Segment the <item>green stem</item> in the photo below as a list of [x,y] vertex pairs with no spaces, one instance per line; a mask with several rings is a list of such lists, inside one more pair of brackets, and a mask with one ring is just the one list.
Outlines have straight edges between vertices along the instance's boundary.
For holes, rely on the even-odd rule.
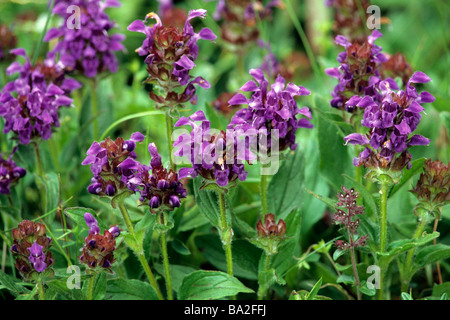
[[139,245],[139,250],[132,249],[138,258],[145,272],[150,283],[155,290],[160,300],[164,299],[159,289],[153,274],[145,257],[143,248],[141,243],[137,239],[136,235],[131,219],[127,210],[123,202],[119,200],[118,205],[121,212],[128,231],[133,237]]
[[92,81],[91,92],[91,100],[92,116],[94,117],[93,122],[93,134],[94,140],[99,138],[99,133],[98,112],[98,108],[97,87],[97,83],[95,78],[94,77]]
[[[258,300],[264,300],[267,292],[267,286],[263,285],[265,286],[260,286],[258,290]],[[270,267],[271,259],[272,255],[268,254],[267,253],[267,252],[262,253],[265,255],[264,271],[268,271]]]
[[165,113],[166,129],[166,133],[168,144],[169,156],[170,166],[172,170],[176,171],[176,165],[172,159],[173,155],[173,145],[172,141],[173,127],[173,120],[171,116],[169,111],[166,111]]
[[[380,187],[380,214],[379,218],[380,236],[380,246],[379,250],[381,253],[385,253],[387,249],[387,203],[388,189],[389,185],[387,181],[382,181]],[[384,296],[384,281],[385,269],[387,266],[387,262],[384,256],[381,256],[379,260],[380,274],[380,287],[378,291],[378,300],[383,300]]]
[[42,280],[39,280],[37,283],[38,290],[38,294],[39,300],[46,300],[45,296],[44,287]]
[[260,187],[261,207],[262,221],[264,221],[265,216],[268,212],[267,197],[267,175],[261,175]]
[[387,182],[383,182],[381,183],[380,194],[380,215],[379,219],[380,229],[380,251],[381,253],[385,253],[387,248],[387,204],[388,190],[388,186],[389,186]]
[[87,300],[92,300],[93,298],[94,287],[96,276],[95,272],[89,279],[88,285],[87,296]]
[[43,173],[44,173],[42,165],[41,156],[40,157],[39,145],[36,143],[32,143],[34,149],[36,160],[37,167],[38,171],[38,175],[43,178]]
[[[162,251],[163,261],[165,273],[166,285],[168,300],[173,300],[172,283],[172,281],[170,271],[170,266],[168,254],[167,245],[166,233],[167,232],[163,231],[160,234],[161,249]],[[160,214],[157,220],[161,225],[165,225],[164,213],[160,213]]]
[[[414,256],[415,250],[415,248],[411,248],[407,253],[404,265],[403,276],[403,278],[401,288],[402,292],[407,292],[410,280],[411,280],[412,276],[411,272],[411,268]],[[414,240],[419,239],[422,234],[427,224],[427,219],[424,217],[419,217],[419,222],[413,237]]]
[[219,203],[221,219],[222,239],[225,249],[227,265],[227,273],[232,276],[233,276],[232,252],[231,247],[231,238],[232,232],[231,228],[229,229],[226,216],[225,197],[224,192],[218,192],[219,199]]

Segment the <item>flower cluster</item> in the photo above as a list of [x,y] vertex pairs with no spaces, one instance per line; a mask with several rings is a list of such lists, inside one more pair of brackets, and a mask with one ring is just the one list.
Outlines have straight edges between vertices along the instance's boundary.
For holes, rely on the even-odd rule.
[[[111,34],[111,29],[116,25],[103,10],[108,7],[117,7],[121,4],[116,0],[74,0],[70,1],[66,0],[59,0],[52,11],[65,19],[62,27],[49,29],[43,41],[50,41],[53,39],[58,39],[58,43],[50,53],[52,56],[59,55],[59,61],[67,71],[75,70],[87,77],[92,78],[98,74],[108,70],[113,73],[117,71],[118,67],[118,62],[115,56],[115,52],[124,49],[122,42],[125,36],[121,34]],[[80,26],[68,27],[73,21],[72,13],[66,9],[72,5],[76,6],[80,8]]]
[[[387,61],[387,57],[381,52],[382,48],[374,44],[375,40],[383,35],[378,30],[374,30],[370,36],[361,45],[357,42],[352,43],[343,36],[337,36],[335,40],[337,44],[343,46],[346,50],[338,55],[337,61],[341,64],[339,67],[325,69],[326,74],[339,80],[332,93],[332,98],[330,105],[333,107],[351,112],[358,110],[346,103],[353,95],[366,96],[370,96],[378,102],[380,98],[375,90],[375,86],[382,80],[378,69],[380,64]],[[394,80],[390,79],[386,79],[392,88],[399,89]]]
[[12,153],[7,160],[3,159],[0,153],[0,194],[10,194],[10,188],[16,184],[17,184],[18,180],[26,175],[27,171],[23,168],[16,165],[16,164],[12,159]]
[[136,170],[140,168],[136,161],[136,154],[134,151],[137,142],[143,141],[145,137],[139,131],[132,134],[129,140],[125,140],[122,138],[118,138],[114,141],[108,137],[100,143],[94,142],[88,150],[87,155],[81,165],[91,165],[91,170],[94,176],[88,189],[91,194],[111,196],[115,195],[120,191],[126,190],[130,184],[129,180],[134,178]]
[[85,213],[84,217],[89,229],[89,234],[85,239],[85,243],[82,249],[82,254],[79,258],[81,262],[85,264],[91,269],[98,267],[109,269],[115,260],[114,257],[114,252],[116,248],[116,243],[115,238],[120,235],[120,229],[116,226],[111,227],[109,230],[104,230],[103,236],[101,235],[97,220],[89,213]]
[[50,138],[54,127],[59,127],[59,108],[63,106],[70,106],[73,100],[68,96],[70,92],[80,87],[80,83],[70,78],[66,78],[59,65],[55,64],[53,60],[49,58],[43,62],[32,66],[28,57],[24,49],[19,48],[11,51],[14,55],[25,57],[26,61],[22,66],[19,62],[14,62],[8,67],[6,71],[9,76],[18,72],[19,76],[17,79],[6,84],[0,94],[0,115],[5,119],[5,123],[3,131],[5,134],[11,131],[15,133],[22,144],[28,144],[33,138],[46,140]]
[[261,219],[258,222],[256,227],[257,231],[257,239],[251,241],[252,243],[266,251],[267,255],[273,255],[278,252],[278,248],[285,238],[286,230],[286,225],[285,221],[281,219],[276,224],[275,215],[271,213],[269,213],[264,216],[264,224]]
[[279,0],[272,0],[265,6],[262,1],[240,0],[219,0],[213,17],[216,20],[224,20],[221,26],[222,36],[223,40],[230,44],[232,51],[243,51],[248,46],[256,41],[259,37],[259,31],[257,25],[258,19],[262,19],[271,18],[273,8],[278,7],[283,8],[283,3]]
[[450,203],[450,162],[446,165],[442,162],[438,160],[433,161],[429,159],[425,161],[424,170],[421,174],[415,186],[410,192],[414,194],[420,202],[419,206],[430,212],[436,213],[438,208]]
[[365,41],[366,23],[368,17],[366,13],[367,9],[370,5],[370,0],[325,0],[325,4],[329,7],[333,8],[334,10],[333,32],[336,34],[343,34],[353,42],[357,42],[361,43]]
[[[272,130],[278,130],[279,146],[280,151],[287,149],[295,150],[297,146],[295,142],[295,135],[298,128],[312,128],[313,126],[309,120],[311,117],[311,113],[308,107],[299,108],[295,99],[296,96],[310,95],[310,91],[303,87],[291,83],[285,84],[285,79],[279,75],[268,90],[269,82],[264,76],[263,71],[258,69],[251,69],[250,73],[257,82],[250,80],[239,89],[245,92],[253,92],[251,98],[247,99],[244,94],[240,93],[236,94],[229,102],[230,106],[239,104],[248,105],[248,107],[238,111],[232,119],[228,128],[242,129],[244,132],[249,129],[256,129],[258,133],[267,136],[268,146],[268,152],[270,152],[270,141],[272,141]],[[297,120],[297,115],[305,116]]]
[[399,53],[396,53],[393,55],[384,54],[388,57],[388,60],[379,66],[379,70],[381,78],[385,79],[390,78],[394,79],[398,77],[402,80],[403,86],[407,86],[406,85],[410,77],[412,76],[413,72],[412,68],[403,55]]
[[370,168],[380,168],[384,170],[400,171],[406,166],[410,168],[411,156],[408,151],[408,146],[423,145],[428,145],[430,140],[420,135],[410,136],[417,127],[421,119],[421,113],[424,109],[420,104],[434,102],[434,97],[429,93],[424,91],[419,94],[412,84],[430,82],[430,78],[422,72],[415,72],[407,83],[405,90],[392,91],[388,81],[380,81],[377,88],[382,98],[378,102],[370,96],[354,96],[346,103],[350,106],[364,108],[364,116],[361,122],[362,126],[369,128],[369,132],[366,136],[355,132],[345,137],[346,143],[362,145],[366,148],[353,162],[355,166],[364,166]]
[[243,161],[249,161],[255,159],[248,149],[245,143],[238,143],[237,137],[229,131],[228,132],[211,130],[209,122],[202,111],[197,111],[189,117],[181,117],[174,126],[177,127],[187,125],[191,126],[192,130],[190,134],[181,134],[174,143],[175,150],[174,155],[182,157],[186,155],[194,167],[180,169],[179,173],[180,179],[189,175],[193,177],[199,175],[206,180],[215,182],[220,186],[224,187],[237,180],[245,181],[247,174],[245,170]]
[[136,189],[141,195],[140,202],[146,202],[147,200],[150,208],[150,212],[154,213],[158,212],[158,210],[171,211],[176,207],[180,207],[181,203],[180,199],[186,197],[186,191],[183,186],[183,184],[179,181],[177,173],[171,169],[169,170],[163,167],[161,159],[156,146],[154,143],[150,143],[148,149],[152,157],[150,165],[150,170],[144,166],[143,170],[138,170],[139,174],[130,182],[141,188]]
[[9,61],[10,61],[14,60],[15,56],[15,55],[10,52],[12,49],[16,48],[17,43],[17,39],[13,32],[5,25],[1,24],[0,27],[0,62]]
[[18,226],[19,227],[12,230],[12,234],[14,242],[10,249],[16,261],[15,266],[26,280],[34,277],[37,273],[41,273],[48,270],[51,276],[52,270],[49,268],[54,264],[54,260],[50,248],[52,245],[52,239],[46,236],[46,227],[42,224],[27,220],[23,220]]
[[[172,25],[168,26],[164,26],[159,16],[153,12],[146,15],[145,20],[136,20],[128,26],[128,30],[143,33],[146,37],[141,47],[136,50],[139,55],[146,56],[145,62],[147,66],[148,77],[146,82],[160,87],[163,92],[158,94],[153,90],[149,95],[151,99],[155,101],[158,108],[166,107],[173,108],[185,102],[189,101],[195,105],[197,98],[195,84],[208,89],[210,85],[206,80],[201,77],[192,78],[190,72],[195,66],[194,62],[197,58],[199,49],[197,43],[199,39],[214,41],[216,37],[210,29],[206,28],[201,29],[199,33],[195,33],[190,21],[197,17],[206,18],[206,10],[201,9],[190,11],[188,16],[182,29]],[[152,26],[146,26],[147,19],[155,19],[156,23]]]
[[342,192],[338,193],[338,201],[336,204],[336,210],[337,210],[333,216],[333,222],[343,226],[343,228],[347,229],[348,237],[348,242],[343,240],[338,240],[334,243],[340,250],[344,250],[358,247],[365,246],[367,242],[368,236],[362,236],[357,239],[357,230],[359,226],[359,219],[354,216],[364,213],[363,207],[357,205],[357,199],[360,195],[352,188],[349,190],[342,185]]

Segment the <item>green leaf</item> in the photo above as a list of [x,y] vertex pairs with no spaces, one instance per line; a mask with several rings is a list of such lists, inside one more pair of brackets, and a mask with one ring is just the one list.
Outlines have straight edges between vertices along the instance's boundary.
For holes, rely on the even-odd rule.
[[413,161],[411,163],[412,166],[411,169],[404,168],[403,171],[400,181],[395,185],[394,185],[390,191],[388,196],[389,198],[391,197],[404,185],[415,175],[422,171],[423,166],[426,160],[425,158],[421,158]]
[[47,286],[58,294],[60,294],[64,299],[69,300],[85,300],[86,296],[84,295],[83,290],[74,288],[75,289],[69,289],[67,285],[67,282],[62,280],[54,280],[47,283]]
[[376,294],[376,289],[374,288],[370,289],[367,287],[367,283],[368,282],[364,281],[361,283],[360,292],[368,296],[375,296]]
[[350,167],[351,161],[349,154],[350,147],[344,145],[344,140],[340,133],[343,133],[338,126],[332,122],[326,120],[323,113],[319,113],[318,122],[318,133],[320,162],[320,172],[324,178],[328,180],[333,185],[336,190],[339,190],[340,186],[343,185],[343,178],[341,174],[346,172],[346,170]]
[[6,274],[0,270],[0,283],[4,286],[15,296],[22,293],[29,293],[29,290],[24,287],[20,285],[16,284],[12,277]]
[[210,222],[209,221],[204,214],[200,214],[200,210],[198,206],[196,205],[183,214],[181,222],[178,228],[178,231],[183,232],[191,230],[197,228],[206,224]]
[[78,207],[69,207],[64,210],[64,214],[68,216],[75,222],[77,226],[81,226],[84,229],[88,229],[88,227],[86,223],[84,218],[84,214],[87,212],[93,215],[97,220],[100,228],[104,230],[105,229],[109,229],[109,227],[98,217],[96,211],[90,208]]
[[[179,288],[180,287],[185,276],[197,270],[191,267],[180,265],[172,265],[171,263],[170,268],[170,272],[172,280],[172,287],[175,292],[178,292]],[[162,264],[155,264],[155,269],[163,276],[165,276],[165,272],[164,267]]]
[[105,300],[158,300],[158,296],[153,288],[149,283],[141,281],[134,279],[118,279],[114,280],[109,280],[107,290],[105,296]]
[[346,253],[346,250],[344,250],[336,249],[333,254],[333,260],[335,261],[340,257]]
[[226,273],[217,271],[207,271],[199,270],[188,275],[184,278],[178,293],[178,298],[181,300],[203,300],[218,299],[235,295],[239,293],[251,293],[255,292],[245,286],[236,278],[231,276]]
[[424,248],[419,251],[416,256],[414,265],[415,269],[419,269],[423,267],[428,264],[432,264],[436,262],[450,258],[450,246],[442,244],[437,244],[435,245],[431,245]]
[[[238,277],[253,280],[257,279],[258,262],[261,255],[261,250],[255,247],[247,241],[243,240],[236,240],[232,242],[233,262],[233,267],[234,275]],[[227,265],[224,250],[220,238],[216,235],[203,235],[195,237],[195,244],[205,259],[215,267],[220,270],[225,271],[227,270]]]
[[146,212],[142,218],[135,226],[135,231],[145,230],[152,229],[156,221],[155,215],[150,213]]
[[289,158],[282,162],[278,171],[271,179],[267,189],[267,195],[269,212],[275,213],[278,219],[283,219],[294,209],[300,207],[303,201],[303,188],[304,178],[305,158],[303,152],[297,149],[293,154],[291,153]]
[[318,292],[319,291],[322,284],[322,278],[320,278],[311,290],[309,294],[307,296],[307,300],[315,300],[315,298]]
[[433,233],[422,236],[418,239],[406,239],[395,241],[389,244],[387,252],[385,255],[390,257],[394,257],[399,254],[415,247],[418,247],[424,245],[429,242],[438,237],[439,237],[439,232],[433,232]]
[[33,300],[37,293],[37,291],[38,289],[36,285],[30,293],[29,293],[18,295],[15,300]]
[[210,190],[201,190],[202,182],[202,177],[198,177],[193,179],[193,185],[194,195],[195,201],[199,208],[201,213],[208,219],[213,226],[218,227],[220,226],[220,211],[217,197],[216,193]]
[[338,283],[351,284],[355,284],[355,280],[354,276],[344,274],[340,276],[339,276],[336,281]]
[[173,239],[175,240],[171,241],[171,247],[178,253],[186,256],[191,254],[190,250],[189,249],[185,244],[178,239]]
[[335,200],[325,196],[315,194],[315,193],[307,189],[305,189],[305,190],[318,199],[327,205],[331,208],[335,209],[337,201],[338,200]]
[[441,284],[435,284],[433,287],[432,296],[437,297],[441,297],[446,294],[447,296],[450,295],[450,282],[445,282]]
[[405,292],[402,292],[401,294],[402,300],[414,300],[411,296],[411,295]]

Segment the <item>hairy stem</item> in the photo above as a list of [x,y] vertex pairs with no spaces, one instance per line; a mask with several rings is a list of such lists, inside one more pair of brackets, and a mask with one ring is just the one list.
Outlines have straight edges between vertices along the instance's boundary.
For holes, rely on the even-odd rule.
[[379,219],[380,231],[380,252],[384,253],[385,251],[386,253],[387,245],[387,204],[388,188],[388,184],[387,182],[383,182],[381,183],[380,194],[380,215]]
[[38,290],[38,294],[39,300],[46,300],[45,296],[44,287],[42,280],[39,280],[37,283]]
[[96,276],[95,272],[89,279],[88,285],[87,296],[87,300],[92,300],[93,298],[94,287]]
[[[415,251],[415,248],[408,250],[406,257],[404,265],[403,278],[401,288],[402,292],[407,292],[411,278],[412,278],[411,269]],[[419,223],[414,234],[413,239],[415,240],[419,238],[422,234],[425,228],[427,223],[427,219],[424,217],[420,217]]]
[[96,118],[93,119],[93,134],[94,140],[98,139],[99,137],[99,128],[98,111],[98,107],[97,86],[97,82],[95,78],[92,79],[91,94],[91,104],[92,116]]
[[226,216],[225,197],[225,196],[224,192],[219,192],[218,194],[219,198],[219,202],[221,221],[221,225],[222,233],[224,233],[224,236],[222,236],[222,241],[224,242],[224,246],[226,255],[227,267],[227,273],[233,277],[232,249],[231,251],[231,236],[232,232],[230,228],[230,231],[229,229]]
[[348,235],[350,243],[351,249],[350,247],[350,252],[352,267],[353,272],[355,277],[356,287],[357,299],[360,300],[361,300],[360,284],[360,281],[356,265],[356,260],[354,247],[352,246],[353,244],[353,239],[349,229],[348,230]]
[[143,268],[150,283],[155,290],[160,300],[164,299],[159,289],[153,274],[151,270],[147,260],[145,257],[143,248],[141,243],[137,239],[136,235],[131,219],[127,210],[123,202],[119,200],[118,205],[121,212],[128,231],[139,245],[139,250],[132,249],[138,258]]
[[261,207],[261,213],[262,217],[261,220],[264,221],[265,216],[268,212],[267,197],[267,175],[261,175],[260,187]]
[[[168,300],[173,300],[172,283],[172,281],[170,271],[170,266],[168,252],[167,248],[167,244],[166,231],[161,231],[160,234],[161,251],[162,251],[163,260],[165,275],[166,285]],[[157,218],[157,222],[162,225],[165,225],[164,213],[160,213]]]
[[172,159],[173,155],[173,145],[172,141],[173,127],[173,120],[171,116],[170,115],[169,111],[165,111],[166,130],[166,134],[168,143],[169,157],[170,165],[171,169],[175,171],[176,169],[176,165]]
[[[264,300],[266,296],[267,292],[268,289],[266,285],[261,286],[260,284],[258,291],[258,300]],[[264,270],[262,271],[268,271],[270,267],[271,259],[272,255],[268,254],[265,251],[264,253],[265,257]]]
[[[440,265],[439,261],[437,261],[436,264],[437,271],[439,284],[442,284],[443,282]],[[436,232],[437,230],[438,223],[439,221],[439,217],[436,217],[435,222],[434,220],[433,232]],[[433,244],[436,245],[437,243],[436,237],[434,240],[433,238]]]

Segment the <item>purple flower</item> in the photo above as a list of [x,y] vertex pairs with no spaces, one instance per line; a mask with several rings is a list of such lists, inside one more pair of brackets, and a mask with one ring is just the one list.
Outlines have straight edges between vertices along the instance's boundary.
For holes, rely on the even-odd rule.
[[73,100],[68,96],[71,91],[81,86],[78,82],[72,79],[65,78],[64,73],[59,66],[55,64],[51,58],[46,59],[44,63],[32,66],[28,57],[24,49],[20,49],[11,50],[14,54],[25,58],[25,62],[22,66],[19,62],[14,62],[8,67],[6,71],[8,75],[19,74],[17,79],[6,84],[0,94],[0,114],[5,120],[5,124],[3,130],[5,134],[11,131],[15,133],[22,144],[28,144],[33,138],[47,140],[51,137],[53,127],[59,127],[59,108],[63,106],[70,106]]
[[362,145],[366,148],[354,161],[355,166],[363,165],[370,168],[379,168],[390,169],[394,171],[400,171],[405,165],[409,169],[411,165],[411,156],[408,151],[408,147],[418,145],[428,145],[430,140],[420,135],[413,135],[421,119],[421,113],[424,109],[420,103],[428,103],[434,101],[434,97],[430,93],[426,92],[417,93],[416,89],[411,83],[425,83],[431,80],[428,76],[421,72],[415,72],[408,82],[405,90],[392,90],[388,81],[380,81],[375,88],[381,97],[379,102],[368,96],[353,98],[349,100],[349,104],[357,105],[363,102],[364,114],[361,124],[369,129],[367,136],[355,133],[349,135],[344,138],[346,143]]
[[[201,29],[199,33],[195,33],[190,21],[196,17],[206,18],[206,10],[200,9],[190,11],[183,28],[179,28],[175,26],[163,26],[162,22],[159,16],[153,12],[146,15],[145,20],[136,20],[129,25],[127,29],[130,31],[143,33],[146,37],[142,45],[135,51],[142,56],[146,56],[145,61],[147,65],[148,77],[147,82],[157,85],[163,89],[164,93],[157,95],[154,91],[150,93],[150,98],[156,102],[159,108],[166,107],[172,108],[189,100],[194,104],[197,100],[195,84],[205,88],[210,88],[209,83],[200,76],[191,81],[190,71],[195,67],[195,61],[197,58],[199,49],[197,43],[199,39],[213,41],[217,38],[210,29],[206,28]],[[147,19],[155,19],[156,23],[152,26],[146,26]]]
[[357,42],[351,43],[344,36],[340,35],[335,38],[336,44],[344,47],[345,51],[340,53],[337,59],[340,64],[339,67],[325,69],[325,73],[329,76],[338,79],[339,82],[331,93],[332,97],[330,104],[332,107],[352,112],[359,109],[355,107],[365,108],[364,104],[368,100],[360,101],[355,101],[355,96],[362,97],[370,97],[376,102],[380,102],[381,96],[376,89],[377,84],[382,80],[388,81],[392,89],[399,89],[393,79],[382,79],[379,70],[380,65],[387,61],[387,56],[381,53],[382,48],[374,44],[375,40],[383,35],[375,29],[362,45]]
[[202,111],[197,111],[188,118],[184,117],[180,118],[174,126],[177,127],[187,125],[191,126],[192,130],[190,134],[181,134],[174,143],[175,150],[174,154],[177,156],[187,156],[193,167],[179,169],[180,179],[190,175],[193,177],[200,176],[207,180],[216,182],[219,186],[226,187],[229,183],[238,179],[244,181],[247,176],[244,166],[243,160],[249,161],[254,159],[253,154],[249,151],[246,143],[238,143],[238,137],[229,130],[226,132],[211,129],[210,124]]
[[[48,31],[43,41],[50,41],[54,39],[59,39],[51,53],[53,55],[59,54],[59,61],[67,71],[76,70],[88,77],[93,78],[98,74],[108,70],[113,73],[117,71],[118,67],[118,62],[114,53],[125,49],[122,43],[125,37],[120,34],[111,34],[111,30],[116,25],[103,10],[108,7],[116,7],[120,6],[119,1],[105,0],[107,1],[97,0],[58,0],[52,12],[64,18],[64,23],[58,28],[53,28]],[[79,27],[68,28],[73,22],[72,12],[67,12],[67,8],[71,5],[79,6],[81,14]]]
[[[239,110],[233,117],[228,127],[238,130],[256,129],[258,133],[267,136],[268,142],[272,139],[272,130],[278,130],[279,146],[280,151],[289,148],[294,151],[298,145],[295,142],[295,134],[298,128],[313,128],[313,124],[308,120],[312,118],[310,110],[307,107],[299,108],[295,99],[296,96],[310,95],[310,91],[303,87],[291,83],[285,84],[285,79],[279,75],[269,89],[269,83],[260,69],[251,69],[250,73],[256,81],[250,80],[239,89],[245,92],[252,92],[252,96],[249,100],[241,93],[236,94],[229,102],[230,105],[245,104],[249,107]],[[297,115],[304,116],[297,120]],[[270,153],[270,145],[268,145],[268,150]]]
[[0,194],[10,194],[10,187],[11,187],[17,184],[18,180],[22,178],[26,175],[27,171],[22,167],[18,167],[12,159],[14,153],[17,148],[14,148],[12,153],[7,160],[3,159],[0,153]]
[[89,233],[92,234],[99,234],[100,232],[100,228],[99,228],[97,220],[93,217],[93,215],[87,212],[84,215],[85,221],[89,228]]
[[29,249],[28,247],[28,249],[30,253],[29,258],[28,258],[31,263],[36,271],[40,273],[41,272],[45,271],[47,267],[46,260],[46,256],[43,251],[43,246],[40,245],[35,241]]
[[136,159],[136,154],[134,150],[137,142],[142,142],[145,137],[139,132],[134,132],[128,141],[118,137],[114,142],[109,137],[100,143],[94,142],[88,150],[86,158],[83,160],[82,165],[90,165],[93,176],[91,183],[88,188],[88,193],[99,195],[106,195],[111,197],[115,195],[120,191],[129,190],[134,192],[133,188],[135,185],[133,182],[139,171],[144,171],[145,167],[140,164]]
[[186,197],[186,191],[183,185],[179,180],[178,174],[171,169],[169,170],[163,167],[161,159],[156,146],[154,143],[150,143],[148,147],[151,157],[150,168],[143,166],[144,169],[140,171],[133,180],[134,186],[133,190],[139,192],[141,196],[140,199],[141,202],[148,202],[151,213],[155,213],[159,210],[163,210],[170,211],[181,205],[180,199]]

